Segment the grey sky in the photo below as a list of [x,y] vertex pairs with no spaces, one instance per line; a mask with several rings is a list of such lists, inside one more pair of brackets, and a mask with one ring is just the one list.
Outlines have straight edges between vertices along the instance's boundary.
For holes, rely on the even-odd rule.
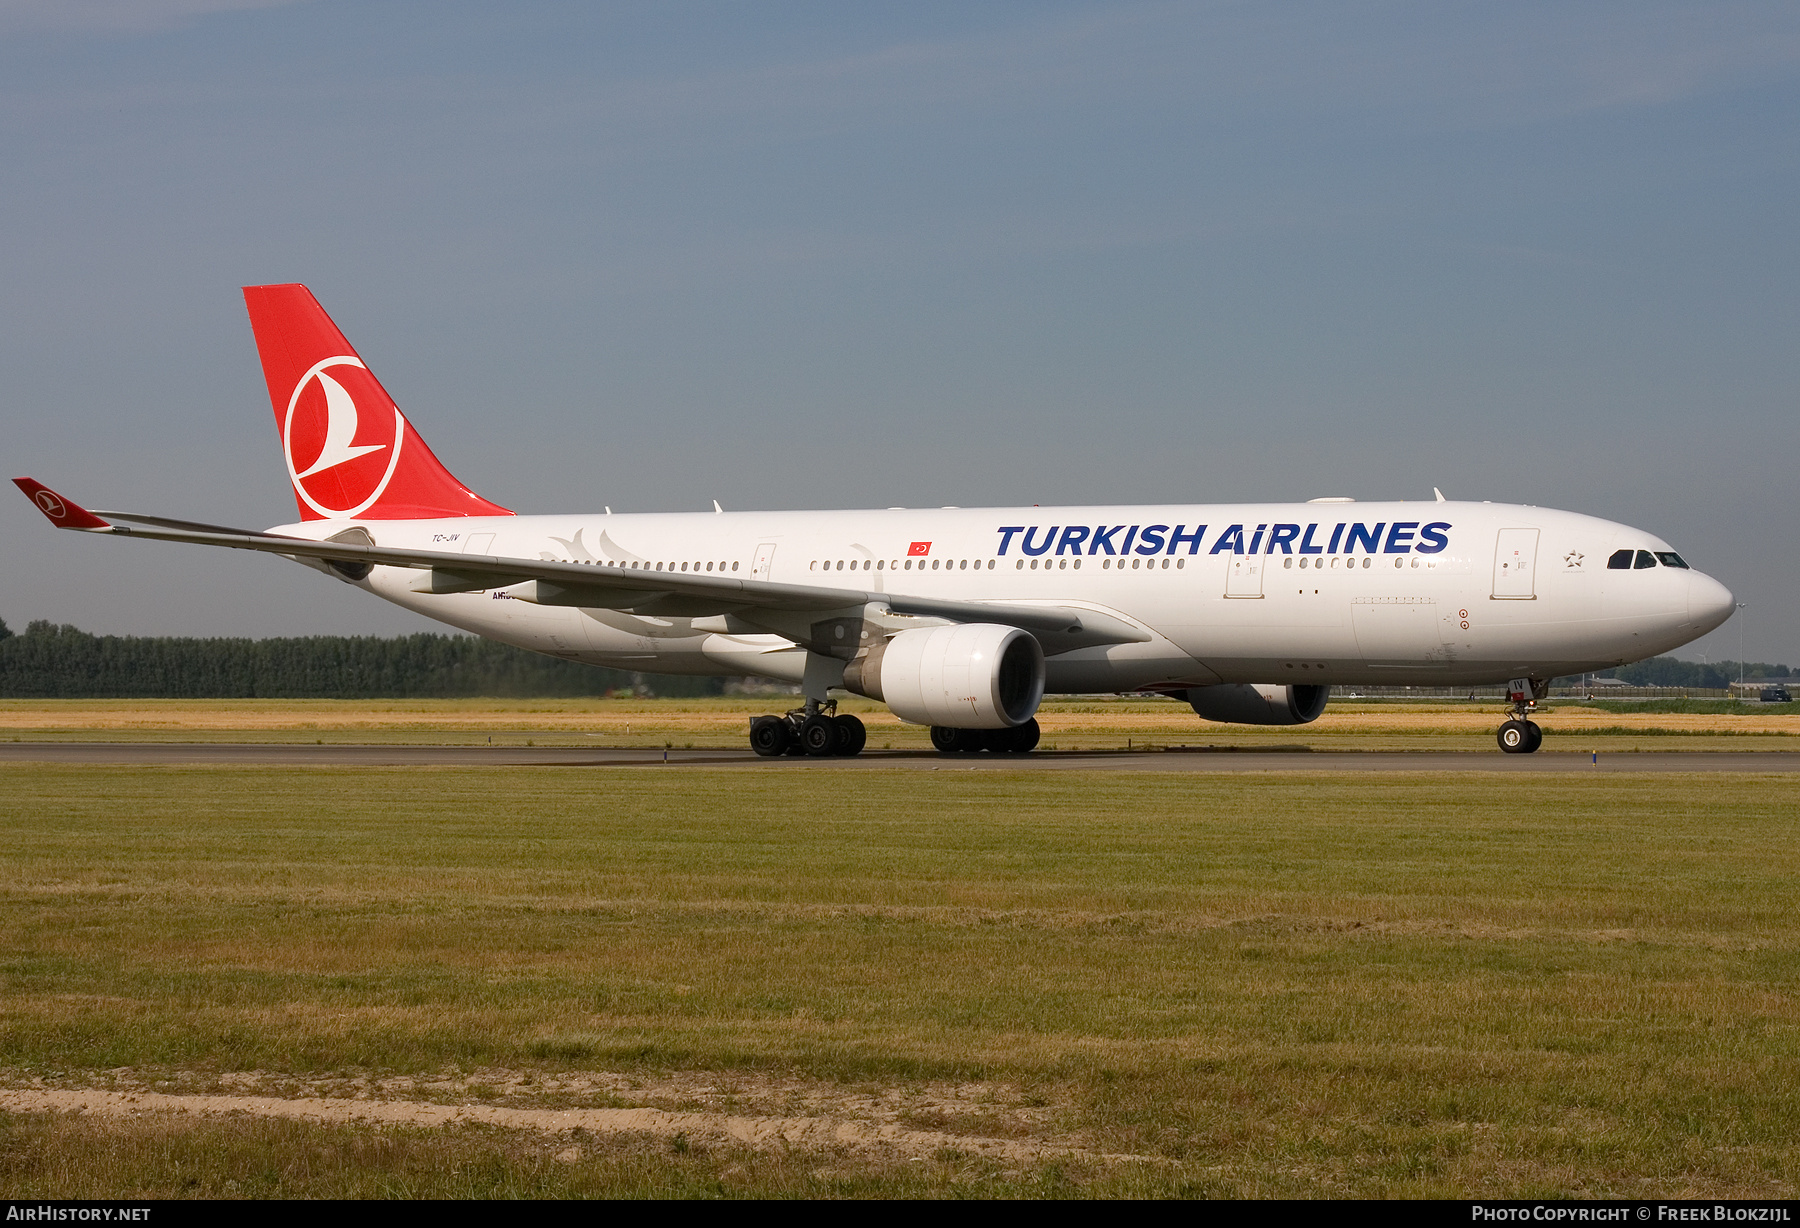
[[[1790,4],[657,4],[255,3],[250,0],[0,0],[0,361],[6,374],[4,450],[11,465],[92,504],[261,526],[294,516],[237,286],[294,279],[310,284],[449,466],[484,495],[521,510],[740,508],[1362,497],[1465,497],[1547,504],[1625,520],[1663,535],[1752,604],[1742,632],[1750,656],[1800,659],[1800,553],[1793,544],[1800,303],[1800,9]],[[56,535],[16,496],[6,507],[0,618],[46,617],[114,633],[389,632],[428,624],[289,565],[244,556]],[[1736,657],[1735,622],[1689,652]]]

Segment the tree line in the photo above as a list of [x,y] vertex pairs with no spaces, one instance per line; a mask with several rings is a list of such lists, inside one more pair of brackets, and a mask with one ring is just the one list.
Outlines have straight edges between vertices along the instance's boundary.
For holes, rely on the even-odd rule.
[[1789,665],[1780,663],[1724,661],[1703,663],[1682,660],[1672,657],[1657,657],[1606,671],[1594,676],[1615,678],[1634,686],[1659,687],[1681,687],[1721,689],[1738,682],[1741,677],[1749,683],[1762,679],[1791,677]]
[[[469,636],[423,633],[392,638],[324,636],[261,639],[99,636],[39,619],[15,636],[0,620],[0,698],[313,698],[596,697],[625,692],[680,698],[722,693],[721,679],[635,673],[576,663]],[[1600,672],[1635,686],[1724,688],[1740,678],[1739,662],[1698,663],[1667,656]],[[1791,676],[1787,664],[1747,662],[1740,667],[1746,680]]]
[[97,636],[77,628],[38,620],[16,635],[0,620],[0,698],[320,698],[325,699],[598,697],[621,692],[684,698],[721,693],[720,679],[633,673],[565,661],[476,637],[423,633],[392,638],[317,636],[266,639]]

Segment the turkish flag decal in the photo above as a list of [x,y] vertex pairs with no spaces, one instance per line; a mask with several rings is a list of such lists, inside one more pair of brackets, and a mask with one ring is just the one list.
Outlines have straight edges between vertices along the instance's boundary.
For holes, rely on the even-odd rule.
[[908,557],[920,557],[929,555],[930,548],[932,543],[928,542],[914,542],[910,544],[908,552]]

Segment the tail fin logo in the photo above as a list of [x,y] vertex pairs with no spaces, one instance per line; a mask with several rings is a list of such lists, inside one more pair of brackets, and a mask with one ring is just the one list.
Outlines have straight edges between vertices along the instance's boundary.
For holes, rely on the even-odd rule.
[[383,496],[397,469],[405,436],[405,420],[360,359],[350,354],[323,359],[307,370],[292,390],[283,423],[283,447],[290,477],[301,500],[325,518],[355,518],[371,508]]

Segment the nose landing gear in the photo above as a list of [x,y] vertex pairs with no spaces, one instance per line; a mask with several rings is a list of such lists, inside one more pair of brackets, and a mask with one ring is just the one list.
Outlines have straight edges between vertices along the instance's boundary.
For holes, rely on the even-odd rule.
[[1509,719],[1498,729],[1497,738],[1500,748],[1506,753],[1532,753],[1539,749],[1543,738],[1542,730],[1535,722],[1521,719]]
[[865,748],[867,735],[866,727],[855,715],[836,713],[836,701],[808,701],[804,707],[791,710],[782,715],[762,715],[752,719],[749,734],[751,748],[760,756],[804,755],[814,757],[855,756]]
[[1548,683],[1524,679],[1515,679],[1509,682],[1510,718],[1497,730],[1497,740],[1502,752],[1514,754],[1529,754],[1537,751],[1543,742],[1543,730],[1528,717],[1536,708],[1536,700],[1548,694]]

